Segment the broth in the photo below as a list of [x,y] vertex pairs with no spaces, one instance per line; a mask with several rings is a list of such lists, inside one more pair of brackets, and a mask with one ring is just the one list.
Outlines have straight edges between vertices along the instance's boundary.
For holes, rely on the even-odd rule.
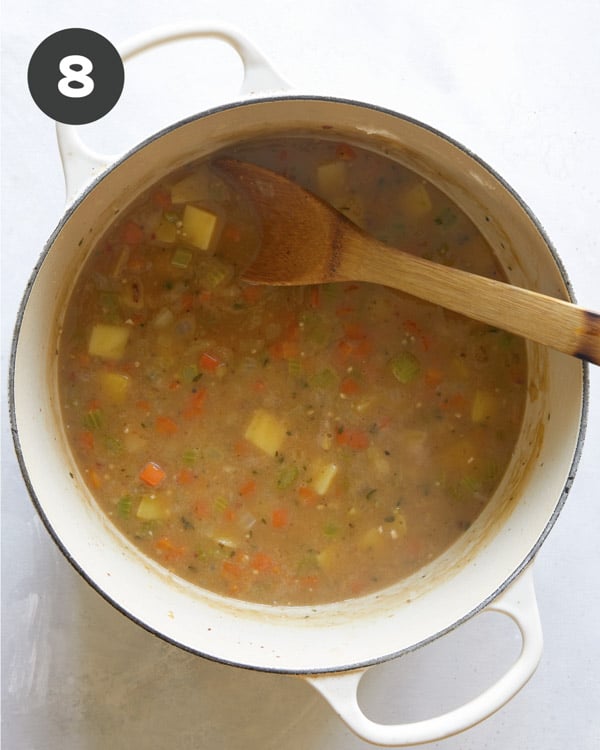
[[[510,459],[520,429],[525,399],[527,366],[524,343],[516,337],[384,287],[359,282],[293,288],[249,286],[238,275],[260,247],[260,232],[249,204],[205,160],[165,178],[118,218],[88,256],[67,306],[59,344],[59,386],[65,429],[80,471],[100,507],[135,545],[178,575],[217,593],[270,604],[320,603],[362,595],[398,581],[437,557],[473,523],[492,495]],[[492,251],[470,220],[439,190],[396,162],[353,145],[303,137],[244,143],[226,153],[279,171],[319,194],[377,238],[435,261],[491,277],[504,278]]]

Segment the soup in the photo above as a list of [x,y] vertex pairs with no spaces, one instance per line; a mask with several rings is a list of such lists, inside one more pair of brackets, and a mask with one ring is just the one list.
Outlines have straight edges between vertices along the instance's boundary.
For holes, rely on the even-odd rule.
[[[66,433],[80,472],[98,504],[131,543],[176,574],[216,593],[269,604],[294,605],[327,602],[365,594],[398,582],[441,554],[473,523],[491,497],[506,468],[516,442],[524,408],[527,364],[524,344],[519,338],[384,287],[357,282],[292,288],[252,286],[240,281],[240,273],[260,248],[260,232],[247,199],[228,184],[208,160],[166,177],[120,215],[88,256],[68,303],[59,340],[59,389]],[[298,136],[242,144],[226,153],[279,171],[315,192],[378,238],[441,263],[497,278],[504,278],[492,251],[471,222],[444,194],[398,163],[353,145]]]

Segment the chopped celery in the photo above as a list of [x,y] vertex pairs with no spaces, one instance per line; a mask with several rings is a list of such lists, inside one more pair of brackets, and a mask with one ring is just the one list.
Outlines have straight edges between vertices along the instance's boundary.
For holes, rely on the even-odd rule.
[[303,369],[302,365],[300,361],[296,359],[289,359],[287,365],[288,363],[288,374],[293,377],[300,377],[303,373]]
[[200,456],[200,449],[192,448],[184,451],[182,456],[182,460],[185,466],[190,467],[194,466],[197,462]]
[[284,439],[285,433],[285,426],[275,415],[263,409],[258,409],[254,413],[247,427],[244,435],[247,440],[268,454],[274,456],[279,450]]
[[199,282],[202,287],[207,290],[213,290],[222,285],[229,282],[233,278],[234,272],[233,266],[223,261],[218,258],[212,257],[199,265],[198,270],[199,278]]
[[328,521],[323,528],[323,532],[325,536],[332,538],[338,535],[340,530],[338,526],[334,523]]
[[128,393],[130,386],[130,377],[124,374],[115,372],[101,372],[99,376],[101,392],[105,398],[114,403],[122,403],[125,399]]
[[177,247],[174,252],[171,259],[171,265],[181,269],[185,269],[189,266],[192,259],[193,255],[192,251],[182,247]]
[[409,352],[402,352],[391,360],[390,364],[393,376],[402,384],[408,384],[415,380],[420,375],[420,365],[419,361],[415,355]]
[[219,513],[223,513],[227,509],[229,505],[227,498],[220,496],[215,499],[214,503],[214,507],[215,511]]
[[168,518],[170,514],[168,507],[163,500],[155,496],[143,496],[141,499],[136,512],[136,515],[139,519],[148,521],[157,520],[163,520]]
[[339,379],[335,372],[329,368],[325,368],[311,377],[310,381],[310,385],[315,388],[329,389],[337,385]]
[[298,468],[294,465],[290,465],[283,468],[280,472],[277,479],[277,485],[278,489],[287,489],[291,487],[296,480],[299,474]]
[[185,205],[182,221],[182,233],[188,243],[202,250],[207,250],[210,248],[215,231],[217,227],[218,219],[217,215],[211,211],[190,204]]
[[115,454],[120,454],[123,449],[123,445],[120,439],[111,436],[105,436],[104,440],[104,444],[107,449],[111,452]]
[[200,372],[198,366],[194,364],[187,364],[182,367],[181,373],[181,377],[184,382],[189,383],[195,382],[200,376]]
[[313,487],[315,491],[318,494],[322,496],[326,494],[330,487],[332,482],[338,471],[338,466],[333,463],[327,463],[318,468],[313,478]]
[[133,502],[131,496],[127,495],[120,498],[117,504],[117,511],[119,516],[123,518],[128,518],[131,514]]
[[104,415],[101,409],[95,408],[96,409],[91,409],[85,414],[83,422],[85,427],[90,430],[94,429],[98,429],[102,426],[103,420]]
[[129,328],[122,326],[118,326],[103,324],[97,324],[93,326],[88,345],[88,352],[91,356],[95,356],[106,359],[116,360],[121,359],[124,354],[130,332]]

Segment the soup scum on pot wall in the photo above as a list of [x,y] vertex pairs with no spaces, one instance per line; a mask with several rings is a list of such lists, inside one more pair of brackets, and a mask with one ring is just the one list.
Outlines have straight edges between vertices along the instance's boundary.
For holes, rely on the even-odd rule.
[[[269,604],[300,604],[326,602],[365,594],[396,582],[443,553],[479,515],[503,475],[517,439],[524,409],[527,367],[524,343],[516,337],[393,290],[361,282],[299,287],[266,287],[244,284],[238,276],[260,247],[260,232],[248,203],[206,159],[171,175],[152,188],[117,220],[90,253],[68,302],[59,342],[59,386],[66,435],[82,476],[100,507],[138,548],[180,576],[217,593]],[[300,137],[250,142],[228,150],[227,155],[277,170],[317,193],[377,238],[438,262],[495,278],[504,278],[490,247],[466,216],[445,195],[411,171],[383,156],[344,143]]]

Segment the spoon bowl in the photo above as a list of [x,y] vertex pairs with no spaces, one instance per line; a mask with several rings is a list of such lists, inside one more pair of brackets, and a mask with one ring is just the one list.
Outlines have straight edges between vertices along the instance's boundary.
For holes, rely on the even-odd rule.
[[215,164],[238,187],[248,194],[253,203],[261,225],[261,247],[256,257],[243,274],[243,279],[251,283],[288,286],[350,281],[363,281],[389,286],[440,306],[595,364],[600,364],[600,315],[565,301],[506,283],[435,263],[388,245],[372,237],[322,199],[279,174],[253,164],[233,159],[219,158]]

